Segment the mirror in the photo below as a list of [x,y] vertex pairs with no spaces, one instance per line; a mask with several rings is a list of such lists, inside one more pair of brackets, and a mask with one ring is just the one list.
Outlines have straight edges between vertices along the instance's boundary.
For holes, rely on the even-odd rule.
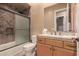
[[53,5],[46,8],[44,8],[44,28],[46,28],[51,32],[53,31],[60,32],[58,31],[63,32],[73,32],[71,28],[72,27],[71,22],[71,4],[70,3],[66,4],[68,3],[59,3],[54,5]]

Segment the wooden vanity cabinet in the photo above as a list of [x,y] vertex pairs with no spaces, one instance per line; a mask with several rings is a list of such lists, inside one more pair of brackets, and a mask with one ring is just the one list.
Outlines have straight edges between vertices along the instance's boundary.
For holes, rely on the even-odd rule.
[[[76,56],[76,42],[71,42],[64,40],[66,41],[62,40],[58,40],[57,38],[51,38],[47,37],[49,38],[40,37],[42,38],[38,37],[37,44],[37,56]],[[59,37],[59,39],[60,39],[60,38]],[[56,39],[57,39],[57,40],[56,41]]]
[[52,49],[51,51],[52,46],[43,44],[38,43],[37,46],[37,56],[52,56]]

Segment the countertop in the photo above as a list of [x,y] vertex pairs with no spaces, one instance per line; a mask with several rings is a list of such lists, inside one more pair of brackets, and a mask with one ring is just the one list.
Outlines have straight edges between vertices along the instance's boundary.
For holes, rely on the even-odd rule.
[[56,38],[54,39],[58,40],[69,41],[74,42],[72,41],[77,41],[75,39],[79,38],[77,36],[65,35],[49,35],[39,34],[38,37],[42,37],[52,39]]

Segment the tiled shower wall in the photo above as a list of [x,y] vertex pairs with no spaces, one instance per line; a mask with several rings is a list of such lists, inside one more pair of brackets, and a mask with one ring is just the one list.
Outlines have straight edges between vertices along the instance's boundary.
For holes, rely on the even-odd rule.
[[0,45],[3,44],[14,41],[14,24],[15,26],[14,22],[15,24],[14,19],[14,14],[1,9],[0,10]]

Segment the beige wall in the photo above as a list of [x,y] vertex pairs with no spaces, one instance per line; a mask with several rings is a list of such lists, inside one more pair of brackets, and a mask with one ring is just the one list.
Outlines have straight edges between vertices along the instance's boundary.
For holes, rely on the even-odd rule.
[[[43,29],[45,24],[44,19],[44,8],[54,5],[55,4],[50,3],[52,4],[46,3],[30,3],[31,7],[31,11],[30,9],[31,13],[31,33],[33,34],[37,34],[41,33]],[[50,23],[49,26],[51,27]],[[49,22],[50,22],[50,21],[49,20]]]
[[33,3],[35,4],[30,4],[31,6],[31,30],[32,34],[36,34],[41,33],[42,30],[44,25],[43,26],[44,23],[43,22],[44,18],[43,20],[44,14],[43,15],[44,12],[42,6],[41,5],[43,4],[37,3]]
[[53,26],[53,22],[54,14],[53,16],[54,11],[53,13],[52,9],[48,8],[50,9],[45,9],[44,12],[44,27],[47,28],[50,32],[51,30],[51,29]]

